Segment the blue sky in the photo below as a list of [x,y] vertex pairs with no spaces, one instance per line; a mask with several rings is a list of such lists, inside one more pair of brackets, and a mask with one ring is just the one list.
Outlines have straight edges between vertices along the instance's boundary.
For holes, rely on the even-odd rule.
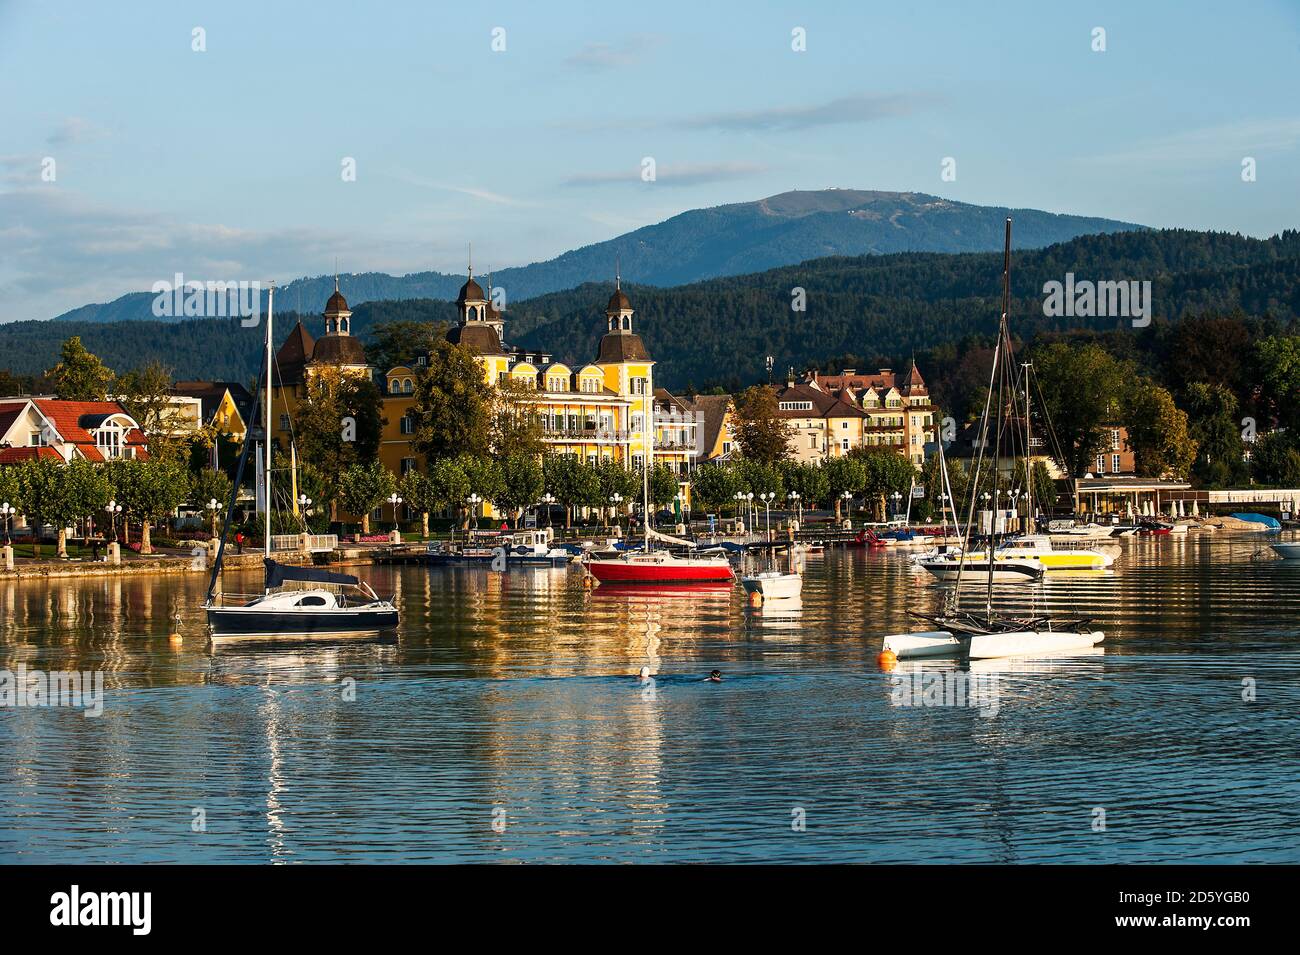
[[[1300,224],[1300,0],[1111,3],[1001,2],[490,3],[342,2],[48,2],[0,0],[0,321],[47,317],[88,301],[106,301],[182,271],[191,279],[287,279],[331,272],[336,256],[343,271],[462,271],[469,240],[479,270],[536,261],[691,209],[828,186],[923,191],[963,201],[1112,217],[1154,225],[1221,229],[1263,236]],[[658,164],[656,182],[640,181],[640,163],[648,155]],[[942,158],[956,158],[956,181],[940,181]],[[1257,182],[1242,182],[1241,161],[1257,160]],[[806,30],[807,51],[790,49],[795,27]],[[1106,52],[1092,51],[1093,28],[1106,30]],[[343,158],[356,160],[356,181],[342,181]],[[205,31],[206,52],[192,50],[194,28]],[[41,180],[45,159],[55,159],[55,181]],[[504,28],[505,51],[491,49],[497,27]]]

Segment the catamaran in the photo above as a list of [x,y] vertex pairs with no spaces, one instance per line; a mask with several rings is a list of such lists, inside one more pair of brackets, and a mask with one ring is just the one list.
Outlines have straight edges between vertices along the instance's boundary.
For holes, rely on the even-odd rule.
[[272,470],[271,421],[273,317],[274,283],[269,288],[265,343],[265,378],[258,390],[264,413],[264,475],[261,505],[265,516],[264,583],[261,595],[217,594],[229,527],[252,441],[252,435],[247,436],[241,454],[204,606],[213,644],[237,639],[270,638],[293,640],[374,636],[397,628],[400,613],[392,602],[383,599],[357,577],[314,567],[296,567],[272,560]]
[[[969,573],[988,585],[983,612],[959,609],[959,587],[946,596],[942,611],[933,615],[913,611],[911,615],[934,625],[935,629],[884,636],[882,646],[882,663],[888,654],[896,658],[955,654],[963,654],[974,659],[1067,651],[1090,647],[1104,640],[1104,634],[1084,618],[1060,619],[1049,616],[1011,616],[993,610],[994,585],[1005,570],[1026,561],[1038,566],[1037,577],[1042,575],[1041,556],[1000,555],[999,539],[1005,532],[1006,514],[985,510],[981,515],[988,553],[980,554],[970,547],[971,532],[976,520],[975,507],[985,463],[984,448],[995,448],[990,477],[993,487],[984,496],[985,501],[999,499],[1000,463],[998,459],[1004,433],[1004,420],[1009,404],[1015,401],[1015,382],[1009,326],[1011,219],[1006,219],[1002,309],[988,395],[982,417],[976,460],[970,486],[970,500],[961,549],[956,555],[932,558],[927,570],[949,573],[959,585]],[[1026,445],[1026,476],[1032,474]],[[1024,382],[1028,402],[1027,371]]]

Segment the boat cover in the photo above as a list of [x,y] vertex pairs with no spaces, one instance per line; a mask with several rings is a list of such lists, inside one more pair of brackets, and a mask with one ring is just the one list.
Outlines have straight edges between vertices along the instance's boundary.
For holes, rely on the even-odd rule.
[[304,567],[281,564],[266,558],[265,567],[266,588],[270,589],[281,585],[287,581],[299,581],[357,586],[359,582],[357,577],[333,572],[313,567]]

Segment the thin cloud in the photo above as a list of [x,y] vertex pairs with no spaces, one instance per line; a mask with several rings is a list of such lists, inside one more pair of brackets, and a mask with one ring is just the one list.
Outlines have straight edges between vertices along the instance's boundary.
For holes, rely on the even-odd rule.
[[565,64],[573,68],[589,71],[606,71],[634,65],[644,59],[647,54],[660,44],[662,38],[649,34],[638,34],[627,38],[620,43],[596,42],[587,44],[580,50],[565,59]]
[[398,172],[393,175],[399,181],[425,188],[457,193],[498,205],[522,207],[534,206],[538,203],[513,197],[485,189],[469,186],[463,186],[432,180],[405,172]]
[[1300,145],[1300,119],[1292,118],[1250,120],[1195,129],[1152,139],[1128,149],[1092,157],[1089,161],[1109,163],[1205,163],[1235,160],[1262,152],[1290,151]]
[[80,117],[73,116],[66,119],[47,137],[47,144],[53,146],[65,146],[105,138],[110,134],[105,129]]
[[685,129],[717,129],[735,131],[800,130],[831,125],[873,122],[912,114],[935,104],[938,99],[929,93],[894,93],[890,94],[861,94],[838,98],[822,104],[765,108],[753,110],[723,112],[684,119],[672,124]]
[[[730,163],[665,165],[657,168],[653,184],[679,187],[736,180],[750,177],[767,171],[767,167],[753,163],[731,162]],[[624,170],[619,170],[578,174],[562,181],[561,185],[568,187],[593,187],[617,184],[626,184],[642,181],[642,168],[638,165]]]

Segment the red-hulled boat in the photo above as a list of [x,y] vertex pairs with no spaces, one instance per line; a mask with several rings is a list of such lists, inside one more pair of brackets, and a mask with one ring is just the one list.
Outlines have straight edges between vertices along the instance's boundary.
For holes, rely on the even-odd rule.
[[728,582],[734,580],[734,573],[728,560],[724,557],[687,556],[680,557],[663,550],[630,553],[607,559],[593,559],[587,562],[587,570],[601,583],[628,584],[666,584]]

